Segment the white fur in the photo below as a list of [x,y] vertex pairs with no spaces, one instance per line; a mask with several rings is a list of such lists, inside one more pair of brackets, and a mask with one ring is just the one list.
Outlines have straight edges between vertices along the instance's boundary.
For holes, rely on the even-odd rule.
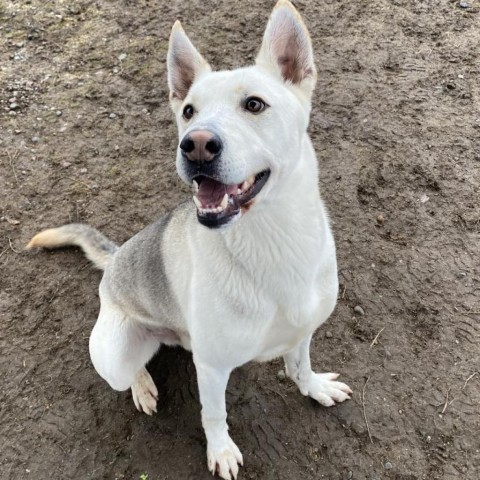
[[[213,72],[188,39],[178,23],[174,26],[168,60],[172,108],[176,116],[180,139],[193,128],[217,131],[225,143],[222,159],[223,183],[240,183],[249,176],[267,168],[272,171],[268,182],[256,198],[255,205],[235,222],[220,230],[211,230],[194,221],[168,228],[165,239],[168,253],[165,259],[165,267],[170,286],[182,310],[181,318],[169,319],[168,327],[177,331],[181,343],[193,352],[202,406],[202,422],[206,435],[208,468],[225,479],[236,478],[242,459],[241,453],[229,435],[226,420],[225,391],[231,370],[253,360],[263,361],[283,355],[288,376],[297,384],[302,394],[309,395],[325,406],[346,400],[351,392],[345,384],[335,381],[335,374],[315,374],[310,368],[309,347],[313,332],[329,317],[335,306],[338,289],[335,248],[326,213],[318,192],[317,162],[307,131],[310,109],[310,99],[315,81],[315,69],[308,33],[298,14],[288,1],[280,1],[272,14],[256,65],[232,71]],[[120,310],[112,303],[107,288],[101,288],[102,309],[90,341],[92,360],[98,372],[116,389],[132,388],[136,407],[150,413],[155,410],[156,390],[144,366],[162,341],[145,330],[148,320],[133,319],[127,310]],[[295,72],[287,79],[278,62],[282,55],[283,38],[293,31],[298,41],[289,44],[289,55],[296,44],[301,72]],[[254,116],[239,106],[247,95],[257,95],[271,106],[260,114]],[[182,109],[187,104],[195,105],[196,113],[190,121],[182,119]],[[188,182],[179,153],[177,160],[178,174]],[[187,93],[181,88],[191,82]]]

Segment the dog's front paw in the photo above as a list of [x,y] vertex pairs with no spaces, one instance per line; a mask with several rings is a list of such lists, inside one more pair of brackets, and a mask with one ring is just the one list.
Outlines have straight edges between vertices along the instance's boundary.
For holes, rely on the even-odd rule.
[[135,382],[131,387],[133,399],[136,407],[140,412],[144,411],[147,415],[151,415],[157,411],[156,408],[158,397],[158,391],[150,375],[146,369],[142,368],[136,375]]
[[301,392],[311,397],[317,401],[322,405],[327,407],[344,401],[350,398],[352,391],[346,384],[336,381],[339,375],[335,373],[326,373],[320,374],[312,373],[306,391],[307,392]]
[[239,469],[238,465],[243,465],[243,458],[241,452],[234,442],[233,442],[229,436],[226,444],[220,447],[212,448],[209,444],[207,448],[207,455],[208,469],[213,475],[217,472],[220,477],[226,480],[235,480],[237,477]]

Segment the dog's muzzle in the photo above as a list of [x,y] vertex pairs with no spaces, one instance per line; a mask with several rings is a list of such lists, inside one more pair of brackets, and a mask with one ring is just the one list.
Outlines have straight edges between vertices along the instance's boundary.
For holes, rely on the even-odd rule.
[[210,228],[218,228],[231,222],[235,217],[239,217],[241,213],[248,211],[254,203],[254,199],[262,189],[268,180],[270,174],[270,170],[264,170],[247,178],[246,180],[239,184],[225,184],[218,180],[204,174],[195,176],[193,180],[194,195],[193,200],[197,208],[197,217],[200,223]]

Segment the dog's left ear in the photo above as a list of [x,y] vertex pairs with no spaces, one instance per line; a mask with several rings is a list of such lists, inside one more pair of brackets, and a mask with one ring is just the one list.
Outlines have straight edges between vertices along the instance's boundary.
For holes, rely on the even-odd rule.
[[261,48],[256,60],[257,65],[270,69],[281,76],[285,82],[298,86],[310,96],[313,91],[316,81],[316,71],[314,63],[312,46],[308,31],[300,15],[293,5],[287,0],[279,0],[271,15],[265,31]]
[[203,73],[211,71],[211,67],[193,45],[184,31],[178,19],[172,28],[167,57],[168,83],[170,91],[170,100],[173,104],[177,100],[183,101],[187,95],[189,90],[195,79]]

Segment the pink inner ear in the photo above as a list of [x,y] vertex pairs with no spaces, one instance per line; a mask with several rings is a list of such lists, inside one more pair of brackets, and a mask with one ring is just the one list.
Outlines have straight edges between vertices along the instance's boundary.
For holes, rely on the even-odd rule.
[[283,55],[280,55],[277,60],[281,70],[282,75],[284,79],[293,83],[299,83],[305,78],[306,74],[302,66],[302,62],[299,58],[299,48],[297,40],[295,36],[291,36],[287,44],[283,48]]
[[312,53],[308,33],[301,22],[291,12],[281,8],[279,11],[274,11],[264,39],[264,44],[269,51],[270,58],[276,62],[285,81],[297,84],[301,82],[314,72]]
[[195,74],[194,67],[187,59],[183,58],[186,54],[180,51],[174,51],[174,70],[172,75],[173,79],[173,90],[172,92],[173,96],[182,100],[186,97],[191,86],[194,80]]

